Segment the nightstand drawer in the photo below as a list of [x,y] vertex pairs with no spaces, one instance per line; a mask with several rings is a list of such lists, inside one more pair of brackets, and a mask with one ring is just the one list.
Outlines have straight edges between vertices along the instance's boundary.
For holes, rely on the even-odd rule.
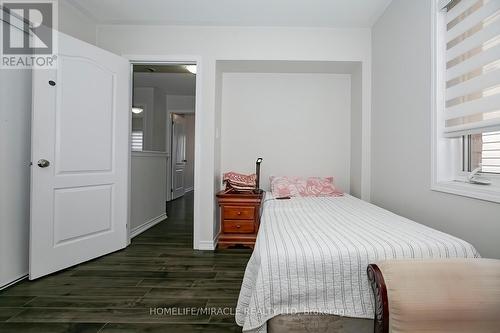
[[248,192],[239,192],[228,189],[217,193],[217,201],[220,208],[220,233],[218,237],[217,244],[218,248],[228,248],[239,245],[253,247],[256,239],[259,227],[261,206],[264,194],[264,191]]
[[223,210],[223,218],[226,219],[232,220],[236,219],[251,220],[255,218],[255,207],[235,206],[226,206]]
[[254,221],[252,220],[224,220],[223,223],[223,232],[226,233],[253,233],[255,230]]

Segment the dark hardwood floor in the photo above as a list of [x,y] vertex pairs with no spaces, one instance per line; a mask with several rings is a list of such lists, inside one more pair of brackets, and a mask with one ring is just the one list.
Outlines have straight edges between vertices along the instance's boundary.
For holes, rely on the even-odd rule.
[[[234,312],[245,267],[252,251],[243,249],[212,251],[192,251],[193,215],[193,194],[187,195],[168,204],[168,219],[133,239],[131,245],[123,250],[34,281],[25,281],[0,292],[0,332],[34,332],[38,333],[67,332],[121,332],[242,332],[234,321]],[[191,308],[202,309],[199,313],[189,313]]]

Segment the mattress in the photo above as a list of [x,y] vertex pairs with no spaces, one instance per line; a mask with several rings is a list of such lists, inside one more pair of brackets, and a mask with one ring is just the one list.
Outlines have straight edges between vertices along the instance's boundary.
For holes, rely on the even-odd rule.
[[266,332],[266,321],[280,314],[330,314],[358,318],[374,318],[374,302],[366,272],[367,264],[386,259],[480,257],[472,245],[460,239],[417,223],[349,195],[341,197],[305,197],[280,200],[267,196],[264,201],[260,227],[254,250],[246,269],[236,311],[236,322],[243,327],[243,331]]

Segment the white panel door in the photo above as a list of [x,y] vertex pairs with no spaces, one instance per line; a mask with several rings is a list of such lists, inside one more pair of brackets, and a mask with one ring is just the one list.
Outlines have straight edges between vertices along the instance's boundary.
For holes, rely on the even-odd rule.
[[185,121],[184,115],[172,114],[172,149],[173,147],[172,156],[172,198],[173,200],[183,196],[185,193],[185,188],[184,184],[185,180],[186,156],[186,144]]
[[59,37],[58,66],[56,70],[34,70],[33,82],[32,157],[30,254],[30,279],[34,279],[123,248],[127,245],[129,126],[130,108],[129,93],[130,65],[128,60],[61,33]]

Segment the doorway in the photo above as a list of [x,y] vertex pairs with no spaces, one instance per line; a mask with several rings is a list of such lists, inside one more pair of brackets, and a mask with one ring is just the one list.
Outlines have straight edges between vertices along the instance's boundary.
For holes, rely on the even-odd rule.
[[[196,94],[196,64],[186,63],[162,63],[132,62],[132,89],[131,140],[131,169],[130,178],[131,188],[130,203],[131,215],[129,230],[130,238],[137,236],[155,225],[168,219],[169,215],[167,202],[177,199],[194,190],[194,153]],[[195,208],[191,204],[190,211]]]
[[194,113],[171,113],[171,120],[172,127],[171,134],[171,149],[172,155],[171,162],[170,175],[167,176],[171,178],[171,199],[175,200],[194,190],[194,155],[195,123],[195,117]]

